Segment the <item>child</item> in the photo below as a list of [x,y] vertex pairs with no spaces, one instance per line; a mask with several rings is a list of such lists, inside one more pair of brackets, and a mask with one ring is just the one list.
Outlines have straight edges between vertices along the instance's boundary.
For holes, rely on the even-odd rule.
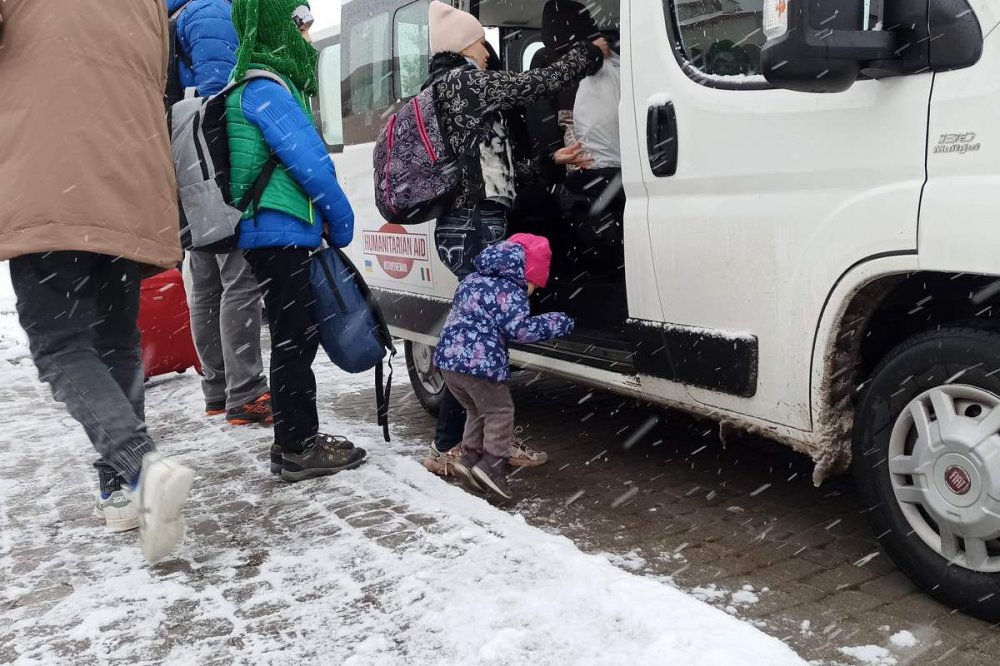
[[566,314],[551,313],[531,318],[528,297],[538,288],[544,288],[548,281],[551,253],[547,239],[529,234],[516,234],[507,241],[484,249],[475,260],[476,271],[463,280],[459,287],[435,353],[435,364],[442,370],[447,386],[468,414],[463,438],[464,454],[454,465],[455,471],[472,486],[504,500],[513,498],[507,479],[507,464],[514,426],[514,408],[507,382],[510,376],[508,346],[510,342],[526,343],[543,341],[570,334],[575,324]]

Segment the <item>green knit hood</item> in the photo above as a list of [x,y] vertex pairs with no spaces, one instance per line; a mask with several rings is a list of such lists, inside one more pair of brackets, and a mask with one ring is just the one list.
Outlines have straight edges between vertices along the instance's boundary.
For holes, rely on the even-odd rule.
[[315,48],[302,37],[292,18],[293,11],[300,6],[309,6],[308,0],[233,0],[232,17],[239,39],[240,45],[237,52],[237,61],[233,74],[233,80],[241,80],[249,69],[262,66],[287,77],[305,94],[311,96],[317,94],[317,81],[316,77],[318,54]]

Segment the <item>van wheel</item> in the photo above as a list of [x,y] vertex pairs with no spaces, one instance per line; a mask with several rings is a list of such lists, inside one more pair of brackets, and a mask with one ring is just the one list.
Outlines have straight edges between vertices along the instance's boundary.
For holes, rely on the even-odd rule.
[[411,385],[420,404],[430,415],[437,416],[445,387],[444,379],[441,373],[433,364],[434,347],[406,340],[404,348],[406,363]]
[[956,326],[916,336],[894,349],[875,371],[857,412],[853,435],[854,471],[869,519],[881,544],[901,570],[939,601],[991,622],[1000,621],[1000,371],[1000,333]]

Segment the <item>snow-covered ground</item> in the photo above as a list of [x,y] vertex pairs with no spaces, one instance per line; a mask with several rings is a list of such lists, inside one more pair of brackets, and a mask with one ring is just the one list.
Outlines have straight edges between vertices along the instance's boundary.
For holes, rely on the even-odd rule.
[[746,623],[663,582],[626,572],[601,556],[584,554],[570,540],[530,527],[518,514],[502,511],[425,472],[416,458],[422,442],[380,442],[375,425],[337,419],[334,395],[357,393],[371,378],[346,376],[324,361],[317,362],[326,430],[347,435],[370,451],[370,461],[358,470],[291,486],[275,480],[266,472],[267,429],[234,429],[204,417],[197,379],[190,375],[154,380],[147,395],[148,421],[164,452],[195,468],[199,474],[188,512],[190,532],[176,560],[152,569],[143,565],[133,534],[109,536],[90,514],[95,474],[87,467],[95,456],[84,434],[40,385],[13,316],[12,301],[0,285],[0,454],[0,481],[0,663],[82,663],[565,664],[789,665],[804,663],[789,647]]

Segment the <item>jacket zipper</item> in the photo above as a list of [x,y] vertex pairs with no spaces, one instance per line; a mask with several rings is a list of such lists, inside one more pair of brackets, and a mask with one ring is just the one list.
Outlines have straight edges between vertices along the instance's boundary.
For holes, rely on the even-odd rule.
[[430,159],[432,164],[436,164],[437,157],[429,138],[419,106],[416,96],[412,102],[414,109],[419,134]]
[[394,143],[394,133],[396,121],[395,113],[390,119],[387,129],[387,141],[388,153],[384,169],[384,175],[386,195],[385,200],[394,214],[397,210],[393,202],[390,175],[390,168]]

